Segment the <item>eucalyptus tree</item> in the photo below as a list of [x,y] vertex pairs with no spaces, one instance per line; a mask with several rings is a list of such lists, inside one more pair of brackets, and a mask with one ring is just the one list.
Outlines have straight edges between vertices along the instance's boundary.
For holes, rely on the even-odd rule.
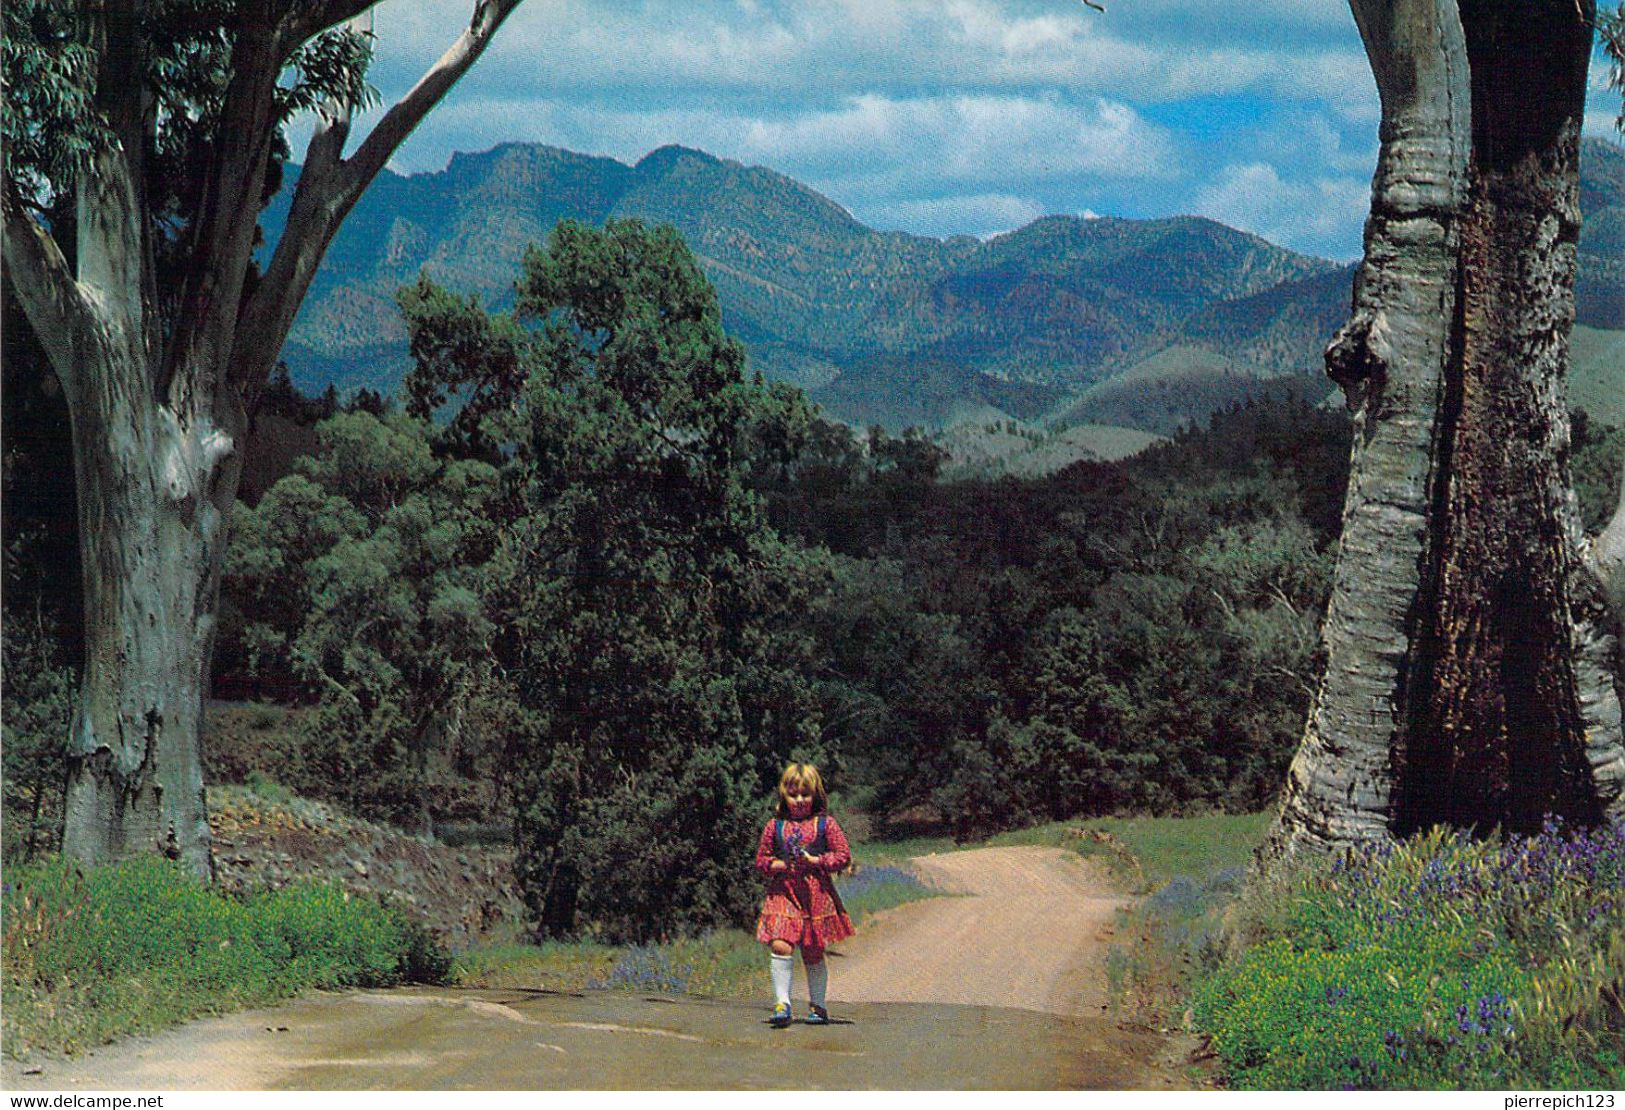
[[[520,0],[475,0],[469,24],[449,49],[346,155],[353,111],[364,103],[371,34],[356,25],[373,0],[103,0],[73,4],[20,0],[6,5],[4,239],[5,282],[43,344],[70,411],[85,596],[85,666],[68,742],[70,774],[63,848],[86,862],[158,850],[206,873],[211,863],[198,744],[229,511],[238,486],[250,406],[268,376],[323,254],[357,199],[412,129],[476,60]],[[288,120],[303,110],[317,114],[287,222],[262,274],[254,264],[258,212],[278,186]]]
[[1327,349],[1327,367],[1354,413],[1356,434],[1334,590],[1322,633],[1325,668],[1266,857],[1446,824],[1482,829],[1536,829],[1548,813],[1587,823],[1625,815],[1625,747],[1621,734],[1621,612],[1625,605],[1625,488],[1612,522],[1597,536],[1585,536],[1571,489],[1566,381],[1579,225],[1578,150],[1596,13],[1592,0],[1350,0],[1382,98],[1381,147],[1351,317]]

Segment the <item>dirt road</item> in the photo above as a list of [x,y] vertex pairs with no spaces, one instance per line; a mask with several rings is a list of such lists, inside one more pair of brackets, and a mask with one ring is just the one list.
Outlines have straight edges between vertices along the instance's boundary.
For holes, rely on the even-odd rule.
[[879,916],[831,964],[832,1026],[769,1029],[763,1004],[643,997],[621,993],[427,989],[316,994],[284,1006],[201,1021],[149,1038],[130,1039],[75,1061],[49,1061],[34,1075],[7,1059],[0,1074],[7,1090],[182,1089],[785,1089],[1165,1089],[1183,1084],[1176,1046],[1154,1033],[1122,1027],[1102,1016],[1105,938],[1116,902],[1081,859],[1058,849],[1000,848],[920,858],[920,873],[956,895],[903,906]]
[[831,998],[851,1001],[946,1003],[1018,1008],[1057,1014],[1098,1015],[1106,1009],[1106,955],[1116,911],[1127,902],[1112,892],[1098,871],[1075,853],[1058,848],[1003,847],[919,857],[911,861],[920,877],[947,893],[959,895],[907,904],[888,912],[884,920],[852,940],[831,965]]

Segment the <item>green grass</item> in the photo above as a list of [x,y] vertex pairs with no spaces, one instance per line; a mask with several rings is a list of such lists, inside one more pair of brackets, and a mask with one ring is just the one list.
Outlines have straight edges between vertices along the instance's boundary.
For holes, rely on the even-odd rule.
[[0,1019],[6,1055],[22,1057],[34,1050],[72,1054],[126,1034],[152,1031],[196,1016],[279,1001],[312,987],[386,984],[411,976],[430,977],[444,969],[432,944],[396,910],[328,885],[299,885],[238,900],[217,892],[160,857],[142,857],[91,869],[54,859],[9,872],[0,911],[0,961],[7,1002]]
[[549,941],[538,944],[511,943],[476,947],[454,957],[448,979],[454,984],[472,987],[539,989],[580,992],[606,976],[620,954],[616,947],[588,941],[575,942]]
[[902,866],[912,857],[957,850],[959,846],[949,836],[937,837],[916,837],[904,839],[883,841],[869,841],[854,847],[854,853],[859,862],[879,865]]
[[539,945],[513,944],[476,948],[454,958],[449,978],[455,984],[469,987],[539,989],[569,992],[603,989],[618,989],[719,998],[744,998],[759,993],[759,981],[765,973],[760,944],[745,930],[717,930],[704,935],[651,946],[617,946],[588,941],[548,941]]
[[1085,829],[1098,829],[1122,843],[1139,863],[1147,887],[1155,889],[1181,876],[1204,880],[1220,872],[1249,865],[1254,850],[1262,840],[1275,813],[1270,811],[1241,815],[1216,814],[1184,818],[1105,818],[1081,822]]
[[[1187,817],[1082,818],[1039,825],[999,833],[981,842],[960,845],[948,837],[918,837],[901,840],[868,842],[861,846],[860,857],[875,863],[898,865],[912,857],[978,847],[1027,845],[1069,847],[1089,857],[1100,857],[1128,885],[1146,893],[1180,876],[1205,877],[1229,869],[1249,865],[1253,851],[1262,840],[1273,815],[1272,811],[1244,815],[1216,814]],[[1093,831],[1104,835],[1104,839],[1089,836]]]

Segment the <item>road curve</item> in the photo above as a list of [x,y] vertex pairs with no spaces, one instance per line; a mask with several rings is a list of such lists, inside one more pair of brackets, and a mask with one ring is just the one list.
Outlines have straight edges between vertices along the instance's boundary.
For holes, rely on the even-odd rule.
[[944,1003],[1004,1007],[1078,1016],[1101,1014],[1107,1007],[1105,957],[1118,911],[1128,900],[1112,892],[1094,865],[1065,849],[1022,846],[977,849],[915,858],[912,863],[923,880],[952,896],[907,904],[887,912],[843,946],[831,964],[831,998],[853,1002]]

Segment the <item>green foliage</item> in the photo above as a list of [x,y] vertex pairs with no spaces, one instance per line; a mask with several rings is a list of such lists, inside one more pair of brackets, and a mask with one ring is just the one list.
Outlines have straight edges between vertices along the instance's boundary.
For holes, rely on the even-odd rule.
[[84,43],[75,40],[75,18],[66,6],[46,0],[19,0],[4,7],[3,63],[4,107],[0,114],[5,180],[12,195],[42,203],[48,201],[52,182],[70,183],[86,172],[94,154],[111,140],[93,108],[94,54]]
[[1274,794],[1295,745],[1314,680],[1316,625],[1327,596],[1347,453],[1344,418],[1292,401],[1251,406],[1215,417],[1210,427],[1120,464],[1078,464],[1048,479],[939,484],[872,469],[862,455],[843,452],[839,430],[807,434],[809,461],[774,504],[774,513],[807,540],[836,547],[834,588],[809,613],[826,664],[817,681],[827,727],[882,814],[898,827],[937,817],[960,838],[977,838],[1015,825],[1124,811],[1199,809],[1257,810]]
[[[1625,4],[1619,4],[1611,11],[1599,5],[1596,15],[1598,45],[1608,58],[1610,63],[1608,83],[1611,88],[1625,96]],[[1625,101],[1623,101],[1615,120],[1616,130],[1625,136]]]
[[1238,1086],[1275,1088],[1543,1088],[1616,1085],[1625,1065],[1619,1049],[1625,1029],[1620,990],[1625,983],[1625,837],[1619,828],[1572,834],[1550,825],[1540,836],[1476,843],[1439,830],[1396,847],[1367,845],[1324,869],[1313,869],[1253,895],[1252,910],[1238,921],[1239,934],[1252,943],[1199,990],[1194,1011]]
[[[19,0],[6,6],[4,24],[5,180],[12,195],[47,207],[70,193],[95,156],[115,140],[95,107],[99,60],[94,45],[86,41],[86,25],[73,8],[44,0]],[[204,0],[169,0],[140,7],[137,26],[125,29],[144,48],[136,53],[127,41],[116,44],[124,56],[108,71],[114,79],[144,81],[152,93],[154,123],[143,159],[148,169],[148,213],[170,233],[158,238],[172,241],[178,224],[189,221],[203,200],[194,190],[199,176],[188,171],[211,155],[232,73],[233,27],[230,13]],[[333,101],[359,108],[375,103],[376,93],[364,82],[372,47],[370,34],[344,25],[324,32],[297,47],[288,58],[277,93],[272,160],[278,165],[289,153],[282,132],[293,117]]]
[[[426,825],[459,809],[478,768],[489,768],[499,743],[488,732],[465,734],[462,725],[479,723],[488,682],[493,624],[483,597],[499,531],[497,471],[485,462],[435,457],[428,423],[402,414],[339,413],[317,426],[318,449],[252,507],[240,507],[227,557],[225,587],[241,612],[254,615],[241,632],[251,665],[300,677],[315,687],[315,710],[302,719],[302,761],[287,778],[302,793],[337,798],[363,813]],[[459,762],[468,774],[448,773]]]
[[502,615],[497,656],[514,712],[511,744],[520,881],[543,934],[643,941],[744,922],[760,893],[745,868],[772,777],[784,758],[817,753],[807,638],[793,626],[818,580],[816,561],[782,542],[766,525],[745,477],[771,461],[771,445],[795,435],[797,408],[785,394],[743,377],[743,348],[724,334],[714,293],[676,232],[613,220],[602,232],[566,221],[525,259],[515,316],[499,317],[423,282],[401,294],[418,360],[410,391],[424,413],[459,390],[466,405],[452,441],[459,450],[487,452],[500,444],[504,487],[515,492],[485,595]]
[[19,1056],[33,1048],[77,1052],[123,1034],[147,1031],[201,1014],[270,1003],[313,987],[386,984],[445,964],[399,911],[325,885],[294,886],[237,901],[215,892],[168,861],[148,856],[87,870],[57,858],[8,872],[7,888],[0,909],[6,1006],[4,1014],[6,1052]]

